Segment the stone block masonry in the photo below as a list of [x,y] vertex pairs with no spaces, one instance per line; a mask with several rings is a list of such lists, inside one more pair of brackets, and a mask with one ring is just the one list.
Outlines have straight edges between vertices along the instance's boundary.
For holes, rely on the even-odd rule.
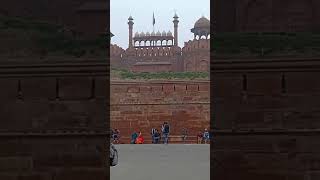
[[142,131],[143,135],[148,139],[150,135],[151,128],[157,128],[160,130],[163,122],[168,121],[171,126],[171,135],[180,135],[183,127],[187,128],[190,135],[196,135],[199,131],[209,127],[210,121],[210,86],[209,81],[160,81],[151,81],[145,82],[133,81],[111,81],[111,113],[111,128],[118,128],[123,136],[129,137],[133,131]]
[[234,179],[244,180],[253,179],[270,179],[283,180],[287,179],[308,180],[319,179],[319,137],[320,133],[319,112],[319,86],[320,64],[318,58],[291,58],[249,59],[217,59],[212,64],[213,74],[211,80],[213,82],[212,89],[215,93],[212,108],[213,119],[210,124],[215,135],[211,147],[211,151],[214,156],[211,163],[213,171],[212,178],[229,180]]
[[51,63],[42,64],[36,63],[20,63],[0,65],[0,83],[1,89],[0,98],[1,102],[0,111],[0,179],[7,180],[11,179],[16,180],[24,179],[41,180],[61,180],[65,179],[88,180],[93,177],[97,180],[103,180],[107,179],[109,172],[107,155],[108,151],[108,108],[108,89],[106,85],[108,81],[107,72],[107,64],[102,61],[93,62]]

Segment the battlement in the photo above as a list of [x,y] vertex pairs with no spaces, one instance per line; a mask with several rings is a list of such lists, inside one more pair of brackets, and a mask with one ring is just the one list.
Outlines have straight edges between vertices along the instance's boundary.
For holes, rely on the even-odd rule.
[[[160,104],[193,103],[209,103],[209,96],[210,86],[209,81],[158,81],[144,82],[138,81],[134,82],[122,81],[111,81],[111,94],[113,94],[111,98],[111,104]],[[186,98],[184,97],[190,95],[190,97]],[[136,96],[132,96],[133,93]]]
[[182,47],[182,52],[186,52],[199,51],[199,49],[207,50],[210,51],[210,39],[201,39],[197,40],[190,40],[187,42],[185,42],[185,44],[183,48]]
[[124,49],[117,45],[113,44],[111,44],[110,47],[110,56],[113,57],[122,57],[122,56],[125,51]]

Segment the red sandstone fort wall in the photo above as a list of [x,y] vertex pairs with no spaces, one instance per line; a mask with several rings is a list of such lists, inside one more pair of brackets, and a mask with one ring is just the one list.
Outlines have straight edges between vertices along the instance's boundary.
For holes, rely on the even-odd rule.
[[210,39],[198,39],[200,40],[196,40],[185,42],[185,46],[182,49],[183,67],[185,71],[200,71],[204,72],[209,71],[210,63]]
[[[127,49],[123,55],[121,59],[122,67],[138,72],[157,72],[162,71],[165,67],[165,71],[173,71],[175,72],[183,70],[182,64],[181,53],[181,49],[176,47],[151,47],[147,48],[137,48]],[[111,62],[115,62],[112,66],[116,68],[118,63],[111,59]],[[162,65],[157,65],[158,62]]]
[[124,55],[125,51],[124,49],[116,45],[112,44],[110,46],[110,63],[112,68],[125,68],[128,66],[123,62],[122,57]]
[[168,121],[171,125],[172,135],[181,135],[181,131],[182,127],[186,127],[189,131],[189,135],[194,135],[205,128],[209,128],[210,118],[210,85],[209,81],[198,82],[194,81],[157,81],[153,82],[111,82],[111,128],[118,128],[123,136],[130,136],[134,130],[139,131],[141,130],[148,138],[151,128],[161,128],[161,126],[164,121]]
[[105,85],[107,81],[107,66],[104,62],[50,63],[42,64],[29,62],[28,64],[14,64],[0,65],[1,104],[0,109],[0,180],[15,179],[37,179],[42,180],[49,179],[53,180],[64,179],[89,179],[94,176],[98,179],[106,179],[109,171],[107,153],[107,117],[107,95],[108,89]]
[[214,30],[217,32],[259,32],[263,31],[276,32],[286,32],[291,31],[295,32],[304,31],[316,31],[320,29],[320,23],[316,20],[320,18],[319,6],[320,8],[320,2],[316,0],[244,0],[215,0],[213,3],[213,11],[215,19],[215,26]]
[[[224,179],[228,180],[237,179],[243,180],[252,179],[309,179],[315,180],[320,178],[319,169],[319,143],[320,85],[319,81],[320,65],[318,58],[300,59],[289,58],[259,59],[251,59],[215,59],[212,66],[213,72],[212,78],[214,95],[214,102],[212,106],[214,116],[211,122],[214,129],[214,137],[211,151],[215,156],[212,163],[214,171],[213,178],[218,179]],[[224,173],[232,171],[231,175]]]
[[107,2],[102,0],[59,0],[47,1],[31,0],[25,1],[15,0],[5,1],[5,5],[0,6],[0,14],[11,16],[15,16],[19,17],[30,18],[40,21],[51,22],[51,23],[64,25],[77,31],[86,34],[94,35],[106,32],[107,25],[107,10],[108,12]]

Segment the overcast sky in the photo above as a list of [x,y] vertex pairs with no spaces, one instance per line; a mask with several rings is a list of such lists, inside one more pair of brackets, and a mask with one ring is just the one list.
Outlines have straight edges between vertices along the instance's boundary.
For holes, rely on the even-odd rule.
[[153,28],[152,21],[153,11],[155,16],[155,32],[159,31],[162,32],[163,30],[168,31],[174,32],[173,27],[173,18],[175,9],[179,17],[178,34],[178,44],[181,48],[187,40],[193,40],[193,35],[190,30],[194,24],[201,16],[205,16],[206,18],[210,19],[210,0],[111,0],[111,7],[110,11],[111,17],[111,32],[115,35],[112,39],[112,44],[116,44],[126,49],[128,46],[128,17],[131,15],[133,18],[134,25],[133,26],[133,36],[136,32],[147,31],[152,32]]

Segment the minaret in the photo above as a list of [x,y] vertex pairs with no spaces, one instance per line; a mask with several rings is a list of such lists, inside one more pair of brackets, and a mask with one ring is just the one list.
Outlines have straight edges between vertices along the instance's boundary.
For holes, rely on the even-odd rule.
[[178,25],[179,21],[178,18],[179,18],[175,12],[174,18],[173,16],[174,20],[173,19],[174,27],[174,46],[178,46]]
[[133,26],[134,22],[133,24],[133,19],[131,15],[128,19],[129,31],[129,46],[127,47],[132,48],[133,46]]

